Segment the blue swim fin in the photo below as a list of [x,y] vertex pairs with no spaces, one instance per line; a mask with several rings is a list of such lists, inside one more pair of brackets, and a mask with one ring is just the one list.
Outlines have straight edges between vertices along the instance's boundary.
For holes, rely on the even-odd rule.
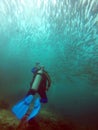
[[29,108],[29,106],[33,99],[33,95],[29,95],[27,96],[22,100],[20,101],[12,107],[12,111],[16,116],[18,119],[22,119],[23,117],[27,112]]
[[32,118],[34,118],[38,113],[41,107],[40,98],[37,98],[34,103],[34,107],[32,111],[28,117],[27,120],[28,121]]

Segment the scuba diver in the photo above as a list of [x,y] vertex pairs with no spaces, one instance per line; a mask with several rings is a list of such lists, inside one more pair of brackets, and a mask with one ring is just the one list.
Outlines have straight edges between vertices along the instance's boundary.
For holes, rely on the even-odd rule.
[[[26,123],[27,122],[33,119],[38,113],[41,107],[41,103],[46,103],[48,102],[48,98],[47,97],[46,92],[49,88],[51,84],[51,80],[49,74],[48,74],[46,70],[45,72],[44,66],[39,66],[39,63],[36,63],[35,67],[32,69],[33,77],[31,82],[30,83],[30,88],[27,94],[24,99],[23,99],[16,104],[12,107],[12,111],[16,116],[17,118],[21,120],[21,121],[25,119]],[[30,112],[29,108],[30,110],[30,105],[34,97],[35,94],[36,96],[37,93],[39,95],[34,101],[33,109],[30,113],[29,110]]]
[[30,83],[30,90],[29,90],[27,95],[31,95],[29,94],[34,95],[37,93],[39,94],[41,98],[40,101],[42,103],[47,103],[48,101],[46,94],[46,92],[49,88],[51,84],[51,80],[49,74],[45,71],[44,66],[41,66],[40,68],[39,63],[36,63],[36,66],[32,69],[33,77],[31,82]]

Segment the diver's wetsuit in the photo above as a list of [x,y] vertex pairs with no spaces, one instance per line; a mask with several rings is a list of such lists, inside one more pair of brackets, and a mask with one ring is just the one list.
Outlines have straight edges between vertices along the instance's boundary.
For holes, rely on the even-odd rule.
[[30,89],[28,93],[29,96],[30,94],[35,95],[37,93],[40,95],[41,99],[40,101],[43,103],[47,103],[48,101],[46,93],[46,89],[47,91],[48,89],[49,88],[51,84],[51,80],[49,75],[48,74],[44,69],[43,74],[41,74],[42,76],[42,78],[37,91],[33,89],[32,90],[32,85],[35,78],[37,74],[40,74],[38,73],[39,69],[35,69],[33,72],[34,75],[33,76],[32,80],[30,84]]

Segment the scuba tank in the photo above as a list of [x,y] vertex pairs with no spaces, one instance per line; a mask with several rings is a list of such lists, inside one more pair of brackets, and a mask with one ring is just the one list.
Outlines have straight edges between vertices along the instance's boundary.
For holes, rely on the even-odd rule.
[[37,91],[40,83],[42,79],[43,70],[42,66],[40,70],[39,69],[35,77],[32,85],[31,88],[32,89],[36,91]]

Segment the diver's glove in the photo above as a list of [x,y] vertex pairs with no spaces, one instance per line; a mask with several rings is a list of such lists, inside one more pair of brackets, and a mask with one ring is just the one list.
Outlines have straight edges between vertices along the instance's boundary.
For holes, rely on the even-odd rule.
[[48,99],[46,98],[41,98],[40,101],[42,103],[47,103],[48,101]]

